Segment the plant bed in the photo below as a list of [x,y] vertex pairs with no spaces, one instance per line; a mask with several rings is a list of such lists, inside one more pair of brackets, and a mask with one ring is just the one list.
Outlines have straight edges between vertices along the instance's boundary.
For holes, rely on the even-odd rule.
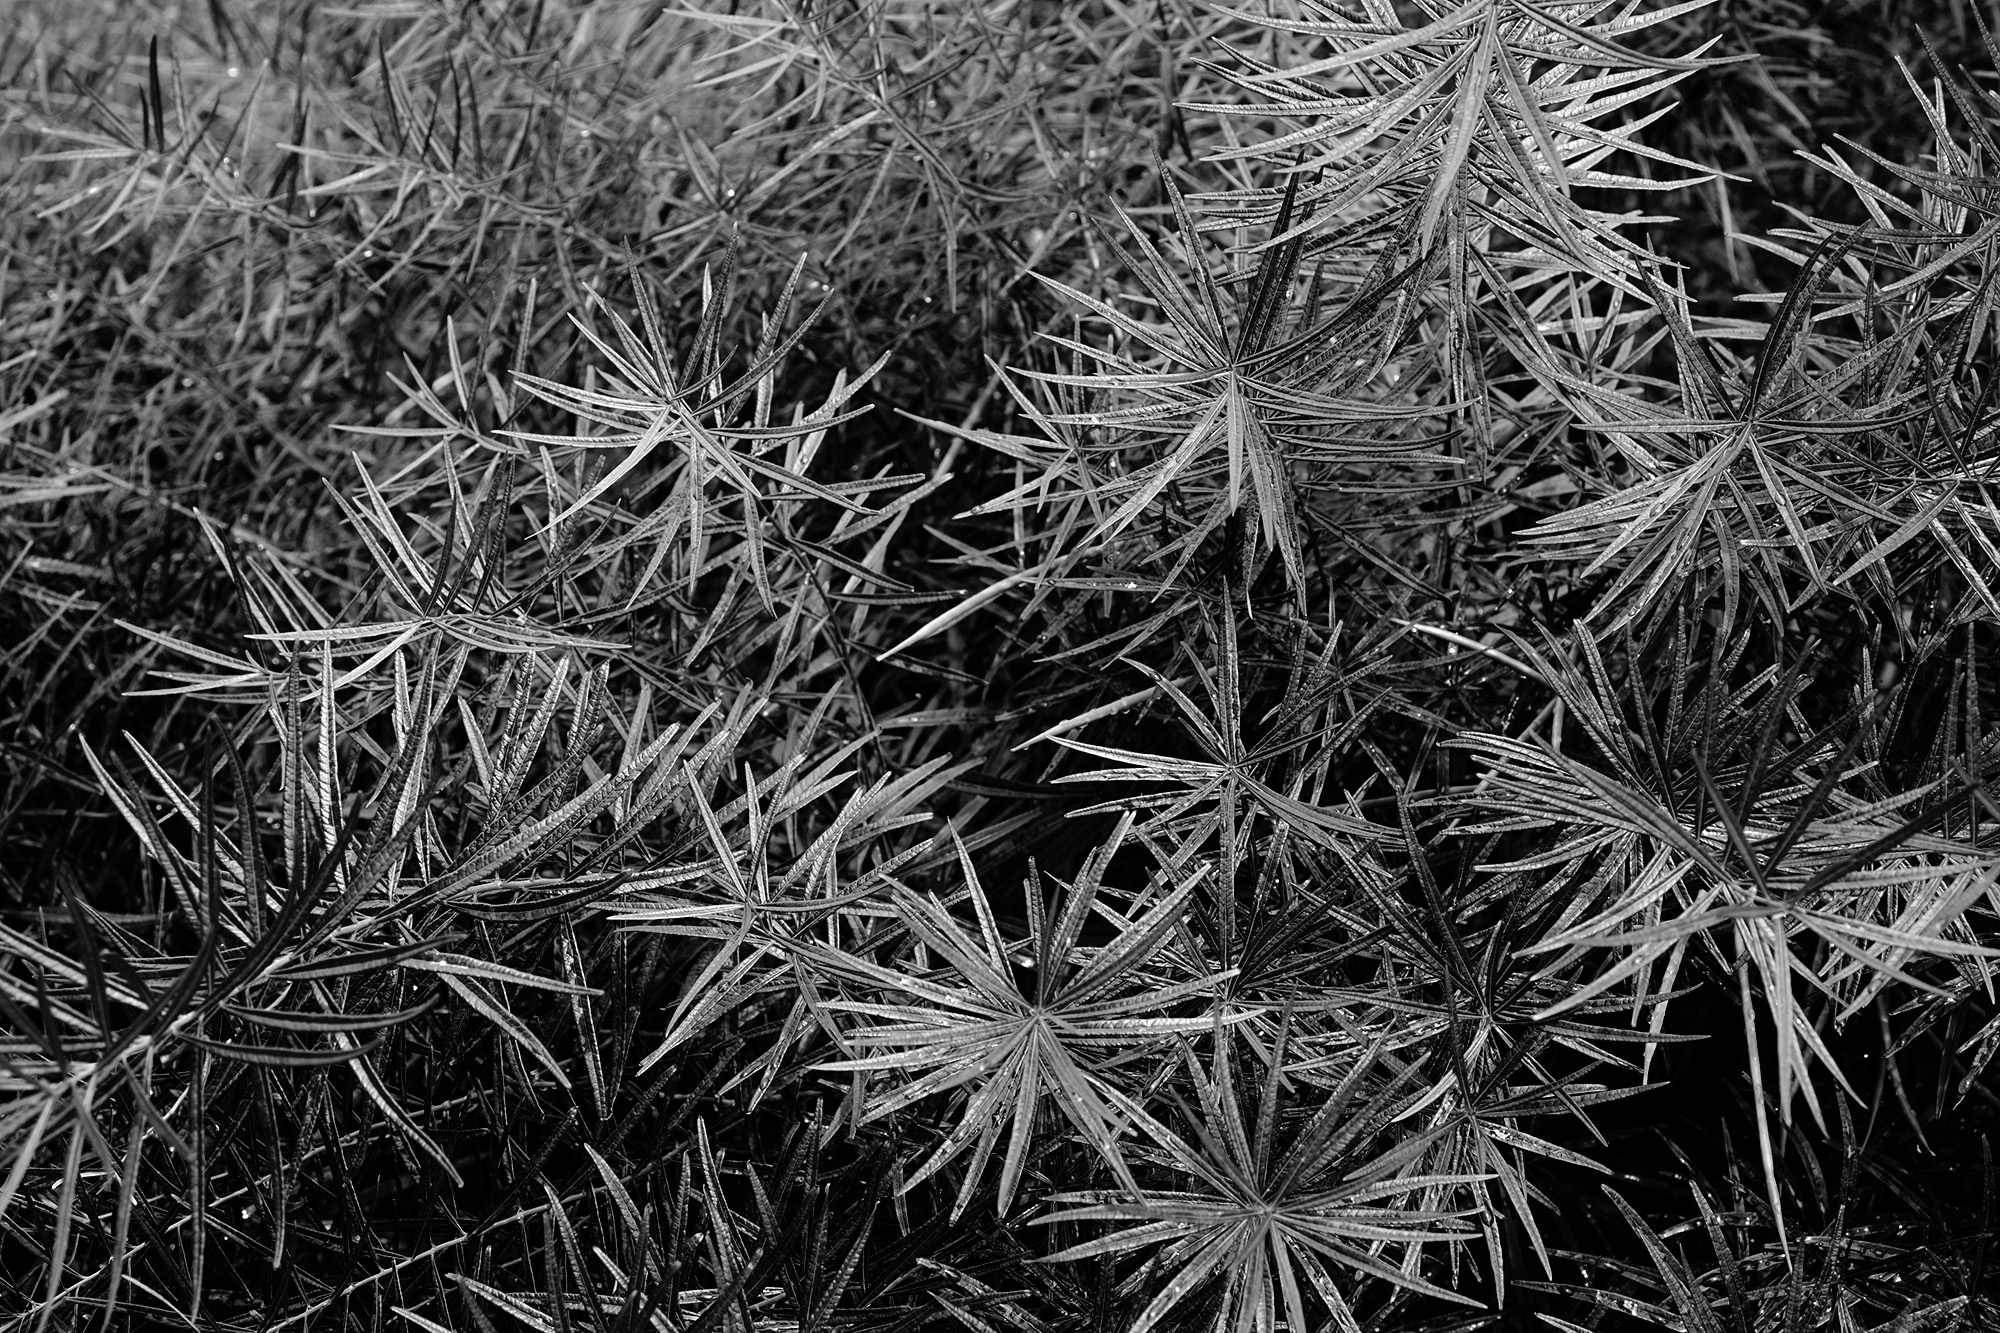
[[2000,889],[1994,432],[1995,51],[1975,10],[1726,0],[1677,6],[857,0],[138,5],[28,2],[0,57],[0,1316],[9,1328],[776,1330],[1523,1330],[1932,1333],[2000,1327],[1991,1274]]

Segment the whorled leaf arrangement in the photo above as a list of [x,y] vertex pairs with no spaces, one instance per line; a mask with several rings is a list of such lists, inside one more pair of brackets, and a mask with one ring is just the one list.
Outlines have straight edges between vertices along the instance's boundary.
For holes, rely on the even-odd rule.
[[860,1123],[873,1121],[961,1087],[966,1105],[956,1128],[906,1177],[903,1188],[911,1188],[971,1147],[973,1153],[953,1206],[954,1217],[969,1205],[1002,1130],[1010,1130],[994,1206],[1005,1216],[1014,1200],[1042,1106],[1051,1102],[1124,1179],[1131,1181],[1118,1142],[1125,1117],[1110,1067],[1131,1067],[1173,1034],[1205,1031],[1213,1021],[1203,1012],[1173,1014],[1229,978],[1229,973],[1178,979],[1148,966],[1166,935],[1180,928],[1194,882],[1144,895],[1118,912],[1125,925],[1109,943],[1085,951],[1079,941],[1102,886],[1102,874],[1132,824],[1128,815],[1109,843],[1095,851],[1053,916],[1038,876],[1026,883],[1029,934],[1025,940],[1005,941],[976,871],[959,843],[965,890],[978,923],[975,935],[955,921],[941,900],[897,893],[895,912],[912,941],[945,965],[919,976],[842,951],[807,954],[807,966],[864,994],[902,997],[903,1003],[837,999],[825,1009],[883,1021],[846,1030],[844,1045],[883,1053],[821,1064],[820,1069],[858,1074],[898,1072],[909,1080],[868,1104]]
[[[1416,1271],[1422,1243],[1472,1234],[1439,1227],[1464,1214],[1435,1210],[1416,1202],[1440,1187],[1468,1185],[1477,1178],[1411,1175],[1403,1168],[1427,1136],[1401,1142],[1368,1160],[1387,1128],[1423,1094],[1406,1091],[1413,1067],[1377,1086],[1369,1076],[1381,1048],[1369,1049],[1282,1145],[1277,1139],[1289,1023],[1279,1026],[1254,1111],[1247,1115],[1236,1083],[1234,1042],[1219,1035],[1211,1069],[1204,1069],[1184,1045],[1199,1107],[1180,1106],[1192,1135],[1182,1136],[1139,1107],[1132,1109],[1161,1165],[1192,1188],[1138,1188],[1125,1196],[1071,1192],[1052,1196],[1063,1208],[1041,1221],[1125,1221],[1134,1225],[1052,1255],[1050,1261],[1074,1260],[1164,1245],[1155,1261],[1133,1275],[1134,1290],[1145,1290],[1152,1268],[1167,1278],[1130,1327],[1137,1333],[1159,1325],[1196,1291],[1214,1284],[1212,1326],[1240,1330],[1272,1327],[1281,1312],[1289,1327],[1309,1327],[1303,1293],[1309,1289],[1323,1301],[1335,1327],[1351,1332],[1361,1327],[1332,1272],[1343,1268],[1377,1277],[1399,1289],[1472,1305],[1477,1303],[1425,1281]],[[1385,1246],[1403,1250],[1392,1263]]]

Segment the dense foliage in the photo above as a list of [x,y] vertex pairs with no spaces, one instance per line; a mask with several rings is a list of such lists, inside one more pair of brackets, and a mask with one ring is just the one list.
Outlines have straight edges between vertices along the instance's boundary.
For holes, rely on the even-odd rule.
[[9,1328],[640,1330],[1592,1331],[1926,1333],[1995,1328],[2000,772],[2000,53],[1972,4],[1486,0],[351,0],[12,0],[0,33],[0,1314]]

